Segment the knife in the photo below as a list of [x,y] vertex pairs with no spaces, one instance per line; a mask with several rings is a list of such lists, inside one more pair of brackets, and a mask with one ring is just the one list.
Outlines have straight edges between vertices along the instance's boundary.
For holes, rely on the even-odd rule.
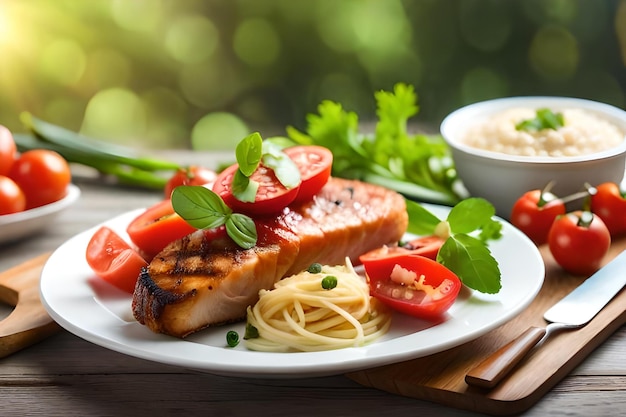
[[545,328],[531,327],[518,337],[492,354],[486,359],[466,374],[465,380],[468,385],[491,388],[498,384],[526,355],[534,347],[539,346],[553,333],[558,330],[569,329],[576,329],[584,326],[596,316],[623,288],[626,283],[626,250],[624,250],[609,263],[588,278],[579,286],[544,313],[544,319],[549,323]]

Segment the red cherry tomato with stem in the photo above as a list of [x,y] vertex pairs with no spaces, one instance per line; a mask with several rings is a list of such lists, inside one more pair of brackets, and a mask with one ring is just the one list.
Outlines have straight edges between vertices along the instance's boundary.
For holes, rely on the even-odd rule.
[[133,293],[137,279],[142,268],[148,265],[146,260],[113,230],[105,226],[101,226],[94,234],[87,245],[86,254],[86,259],[88,264],[97,276],[126,292]]
[[440,318],[454,303],[462,286],[460,279],[450,270],[437,262],[422,256],[408,255],[388,258],[383,261],[364,262],[364,266],[372,296],[396,310],[418,318],[433,320]]
[[557,217],[566,213],[565,203],[549,191],[553,185],[551,183],[541,190],[531,190],[522,195],[515,203],[512,209],[510,219],[511,223],[528,236],[537,246],[546,243],[549,231],[552,224]]
[[17,155],[17,148],[13,137],[9,129],[4,126],[0,125],[0,175],[6,176],[8,175],[15,160]]
[[200,186],[212,184],[217,179],[217,173],[210,169],[200,166],[193,165],[188,167],[179,169],[168,181],[164,189],[165,198],[170,198],[172,192],[175,187],[182,185],[200,185]]
[[58,153],[50,150],[42,149],[35,149],[23,152],[14,163],[10,171],[9,175],[20,187],[24,193],[26,198],[26,208],[28,209],[37,207],[57,201],[63,198],[67,193],[67,188],[71,180],[71,174],[69,165],[65,159]]
[[279,213],[287,206],[294,201],[299,191],[299,186],[288,189],[282,185],[275,175],[272,169],[259,165],[255,172],[250,176],[250,180],[258,182],[259,186],[254,202],[247,202],[241,201],[233,194],[232,183],[235,174],[239,168],[236,163],[227,168],[218,175],[213,187],[213,191],[221,197],[224,201],[233,211],[246,214],[252,216],[256,215],[261,216]]
[[190,225],[174,211],[170,200],[166,199],[148,208],[134,219],[130,223],[127,228],[127,232],[131,240],[148,259],[152,259],[157,254],[168,244],[193,232],[197,229]]
[[608,252],[611,242],[610,232],[600,217],[588,211],[578,210],[559,217],[554,222],[549,232],[548,241],[550,251],[556,262],[564,269],[572,274],[588,276],[598,270],[604,257]]
[[0,175],[0,215],[11,214],[24,211],[26,206],[26,198],[20,187],[10,178],[5,176]]
[[283,150],[296,164],[300,171],[301,179],[301,183],[298,194],[293,204],[303,203],[311,200],[323,187],[327,182],[331,174],[333,159],[333,154],[329,149],[319,146],[309,145],[307,146],[294,146]]
[[616,236],[626,234],[626,192],[614,183],[608,182],[597,186],[595,195],[591,196],[590,210],[599,217],[600,217],[608,228],[612,236]]

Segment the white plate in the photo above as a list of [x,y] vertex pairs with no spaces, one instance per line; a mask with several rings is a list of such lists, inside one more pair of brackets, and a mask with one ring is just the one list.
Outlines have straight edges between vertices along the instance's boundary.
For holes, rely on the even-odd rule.
[[77,201],[80,195],[80,189],[71,183],[68,187],[67,195],[61,200],[42,206],[17,213],[5,215],[0,215],[0,244],[26,237],[49,226],[55,224],[51,221],[65,209]]
[[[153,361],[211,373],[232,376],[293,378],[336,374],[394,363],[436,353],[470,341],[512,319],[530,304],[542,286],[545,270],[543,261],[537,247],[517,229],[503,221],[503,239],[492,243],[491,249],[500,266],[502,274],[502,290],[494,296],[464,290],[441,323],[434,324],[400,315],[394,315],[390,332],[379,340],[367,346],[312,353],[270,353],[247,351],[242,344],[235,348],[226,347],[226,332],[234,329],[243,337],[244,324],[230,325],[201,331],[183,340],[160,334],[156,334],[134,320],[131,310],[131,296],[115,289],[93,275],[84,259],[86,246],[95,229],[88,230],[69,240],[53,253],[44,267],[41,278],[41,298],[51,317],[69,331],[95,344],[129,355]],[[105,223],[126,237],[124,226],[141,211],[137,209]],[[448,208],[427,205],[429,209],[440,217],[446,217]]]

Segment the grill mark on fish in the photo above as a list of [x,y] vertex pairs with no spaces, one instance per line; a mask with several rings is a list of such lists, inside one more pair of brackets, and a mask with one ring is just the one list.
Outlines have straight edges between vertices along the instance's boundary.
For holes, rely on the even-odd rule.
[[183,337],[207,327],[242,320],[245,316],[246,307],[257,301],[259,289],[270,289],[278,279],[305,270],[311,263],[342,264],[346,255],[356,263],[360,254],[385,244],[397,242],[405,232],[408,220],[403,196],[381,187],[350,180],[331,178],[328,183],[313,200],[298,207],[290,207],[277,216],[256,219],[258,238],[256,246],[250,249],[242,249],[226,236],[217,236],[197,231],[172,243],[156,256],[139,278],[134,292],[132,307],[135,318],[153,331]]

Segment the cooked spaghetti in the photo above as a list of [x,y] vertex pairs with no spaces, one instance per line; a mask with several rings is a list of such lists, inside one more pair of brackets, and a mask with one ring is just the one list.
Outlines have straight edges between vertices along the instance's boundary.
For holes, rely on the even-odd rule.
[[258,332],[258,337],[245,339],[246,347],[252,350],[281,352],[298,351],[317,351],[362,346],[380,337],[390,328],[391,316],[384,306],[370,296],[368,285],[354,270],[348,259],[345,266],[322,266],[320,273],[306,271],[279,281],[272,290],[261,290],[259,301],[253,306],[248,308],[247,318],[249,326],[253,326]]

